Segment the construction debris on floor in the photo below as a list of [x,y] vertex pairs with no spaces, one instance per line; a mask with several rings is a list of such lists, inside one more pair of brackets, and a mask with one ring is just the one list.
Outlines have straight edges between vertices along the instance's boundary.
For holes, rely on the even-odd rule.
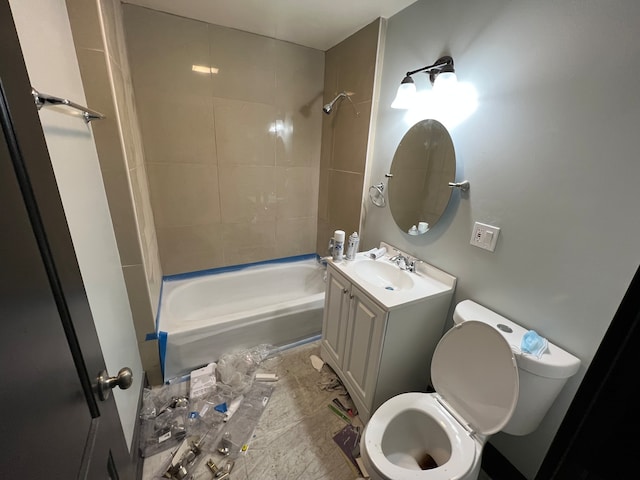
[[193,371],[187,378],[182,378],[158,388],[146,389],[143,393],[143,405],[140,413],[141,429],[140,453],[145,458],[170,449],[177,449],[168,462],[157,473],[154,478],[166,478],[178,480],[189,480],[197,467],[204,461],[214,477],[222,480],[229,477],[235,459],[240,452],[247,449],[252,435],[273,391],[273,383],[278,378],[272,375],[256,376],[255,371],[262,360],[268,356],[270,349],[269,345],[262,345],[253,349],[224,355],[216,362]]
[[140,414],[141,428],[140,452],[144,459],[143,480],[177,479],[182,480],[299,480],[350,480],[366,478],[360,459],[358,446],[363,427],[351,398],[335,372],[319,358],[319,341],[312,341],[289,347],[271,348],[265,345],[220,358],[216,363],[207,365],[182,378],[170,380],[165,386],[145,390],[143,407]]

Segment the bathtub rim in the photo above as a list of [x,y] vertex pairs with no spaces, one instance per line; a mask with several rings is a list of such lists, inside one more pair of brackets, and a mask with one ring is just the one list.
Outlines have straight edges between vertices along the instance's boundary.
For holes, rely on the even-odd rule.
[[190,272],[168,275],[163,275],[161,283],[156,316],[155,317],[155,332],[147,335],[147,340],[153,339],[157,339],[160,333],[159,326],[162,303],[165,283],[196,278],[205,276],[238,271],[257,266],[267,266],[271,264],[284,264],[313,259],[318,261],[320,257],[317,253],[311,253],[266,260],[255,262],[218,267]]

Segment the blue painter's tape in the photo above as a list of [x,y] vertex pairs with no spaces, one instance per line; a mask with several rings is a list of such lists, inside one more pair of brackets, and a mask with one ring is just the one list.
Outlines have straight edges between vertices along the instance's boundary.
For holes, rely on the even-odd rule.
[[229,266],[215,268],[206,270],[163,276],[163,281],[171,281],[195,278],[207,275],[229,272],[236,271],[255,266],[264,265],[286,263],[318,258],[318,254],[312,253],[314,254],[306,254],[282,258],[274,259],[251,263]]
[[160,356],[161,372],[164,379],[165,365],[166,352],[167,344],[167,336],[168,338],[167,332],[159,331],[158,334],[158,340],[159,354]]
[[145,337],[145,341],[157,340],[158,338],[158,334],[157,336],[156,332],[149,332],[151,333],[147,333]]

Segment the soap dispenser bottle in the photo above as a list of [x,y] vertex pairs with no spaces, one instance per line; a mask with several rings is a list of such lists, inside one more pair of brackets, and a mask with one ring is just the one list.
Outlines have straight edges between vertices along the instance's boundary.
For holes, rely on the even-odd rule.
[[347,245],[346,258],[348,260],[354,260],[358,251],[359,245],[359,237],[357,232],[353,232],[349,237]]

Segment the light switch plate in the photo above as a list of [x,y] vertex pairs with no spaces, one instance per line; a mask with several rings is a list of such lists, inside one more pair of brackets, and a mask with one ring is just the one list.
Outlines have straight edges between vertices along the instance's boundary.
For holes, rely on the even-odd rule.
[[499,234],[501,228],[477,222],[475,222],[471,239],[470,244],[477,247],[494,252]]

